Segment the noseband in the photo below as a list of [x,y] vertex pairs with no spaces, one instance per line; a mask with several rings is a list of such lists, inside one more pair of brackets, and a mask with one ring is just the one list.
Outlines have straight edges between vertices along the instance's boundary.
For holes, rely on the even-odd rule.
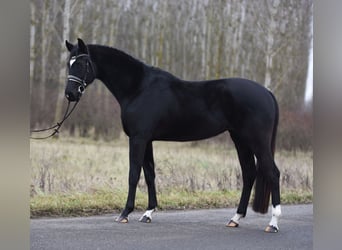
[[85,82],[85,77],[83,80],[77,77],[72,75],[68,75],[68,78],[67,76],[68,81],[71,81],[75,82],[79,84],[78,91],[79,93],[83,94],[84,91],[87,85],[86,80]]
[[69,80],[67,81],[72,81],[77,83],[79,85],[78,88],[78,92],[82,95],[85,90],[85,89],[90,82],[87,83],[86,80],[87,76],[89,72],[89,64],[94,75],[95,72],[92,64],[89,58],[89,55],[87,54],[81,54],[70,58],[76,60],[81,57],[87,57],[86,66],[86,71],[84,76],[83,79],[80,78],[76,76],[72,75],[69,74],[67,78]]

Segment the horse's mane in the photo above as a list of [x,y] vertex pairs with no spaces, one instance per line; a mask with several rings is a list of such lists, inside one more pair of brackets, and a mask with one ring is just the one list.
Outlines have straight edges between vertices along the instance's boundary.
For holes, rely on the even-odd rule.
[[126,61],[136,64],[145,64],[145,63],[127,53],[122,50],[110,46],[94,44],[89,44],[88,47],[93,48],[98,51],[101,51],[101,53],[104,53],[108,55],[111,54],[116,58],[121,58],[125,60]]

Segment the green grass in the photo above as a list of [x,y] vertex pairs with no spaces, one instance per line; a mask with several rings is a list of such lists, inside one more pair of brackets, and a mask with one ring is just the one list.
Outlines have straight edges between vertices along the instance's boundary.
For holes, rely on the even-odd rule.
[[97,192],[92,194],[88,193],[59,194],[38,195],[31,199],[30,205],[31,217],[42,216],[83,216],[99,214],[112,212],[118,210],[123,207],[123,197],[119,197],[110,192]]
[[[92,194],[86,193],[62,194],[39,195],[32,198],[30,203],[31,217],[50,216],[85,216],[102,214],[107,213],[119,213],[124,206],[124,202],[127,194],[123,192],[102,191],[98,191]],[[180,192],[173,191],[173,192],[158,195],[159,210],[176,210],[193,209],[237,207],[241,193],[237,191],[203,191],[196,192],[178,191]],[[312,193],[308,192],[287,192],[282,195],[282,204],[312,203]],[[141,211],[147,208],[147,193],[138,192],[136,199],[136,210]]]
[[[32,217],[41,216],[70,216],[89,215],[118,212],[124,207],[127,193],[128,167],[128,144],[126,139],[112,142],[93,141],[84,139],[69,139],[61,138],[57,140],[31,141],[31,195],[30,208]],[[238,203],[242,186],[241,172],[235,149],[227,144],[216,144],[208,142],[200,143],[196,146],[190,143],[176,143],[154,142],[154,152],[156,167],[156,181],[159,209],[188,209],[226,207],[236,207]],[[281,172],[280,185],[281,183],[282,204],[307,203],[312,202],[312,184],[313,180],[312,159],[312,152],[297,152],[279,151],[276,155],[276,162]],[[136,202],[136,209],[141,210],[147,208],[147,190],[142,173],[138,188]]]

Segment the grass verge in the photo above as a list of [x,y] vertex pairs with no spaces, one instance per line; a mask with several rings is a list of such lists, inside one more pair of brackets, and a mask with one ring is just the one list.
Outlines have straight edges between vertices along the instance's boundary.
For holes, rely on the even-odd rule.
[[[110,213],[119,213],[124,206],[127,197],[128,161],[128,140],[119,140],[111,142],[93,141],[77,138],[59,138],[58,140],[42,141],[30,141],[31,175],[30,188],[31,200],[30,205],[31,217],[48,216],[83,216]],[[203,143],[196,145],[184,143],[154,142],[156,181],[158,193],[158,209],[162,210],[171,209],[191,209],[236,207],[239,201],[242,187],[242,174],[235,148],[227,144]],[[313,163],[313,152],[307,152],[278,150],[276,156],[276,161],[281,173],[280,180],[280,187],[282,195],[282,204],[312,203]],[[147,206],[147,188],[142,174],[138,187],[136,201],[136,210],[144,210]]]
[[[108,213],[119,213],[125,204],[126,192],[97,191],[93,193],[78,193],[68,194],[38,195],[31,198],[30,206],[31,218],[42,217],[56,217],[85,216],[96,215]],[[181,209],[193,209],[216,208],[237,207],[240,196],[240,192],[236,191],[200,191],[196,192],[178,191],[158,194],[158,209],[162,210]],[[289,191],[282,194],[282,204],[299,204],[312,202],[312,192],[296,192]],[[147,194],[142,192],[137,192],[136,203],[136,210],[141,211],[147,207]]]

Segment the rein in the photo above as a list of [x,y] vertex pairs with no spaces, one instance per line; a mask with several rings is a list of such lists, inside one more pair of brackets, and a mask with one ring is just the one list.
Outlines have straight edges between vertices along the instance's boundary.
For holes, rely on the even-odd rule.
[[78,103],[79,102],[75,102],[74,106],[71,109],[69,113],[70,103],[70,101],[68,101],[67,109],[66,110],[62,120],[55,125],[51,127],[43,129],[32,130],[29,132],[33,133],[37,133],[51,130],[55,130],[49,135],[44,137],[34,137],[30,136],[30,139],[46,139],[52,137],[60,132],[59,131],[59,130],[66,119],[69,117],[76,107]]

